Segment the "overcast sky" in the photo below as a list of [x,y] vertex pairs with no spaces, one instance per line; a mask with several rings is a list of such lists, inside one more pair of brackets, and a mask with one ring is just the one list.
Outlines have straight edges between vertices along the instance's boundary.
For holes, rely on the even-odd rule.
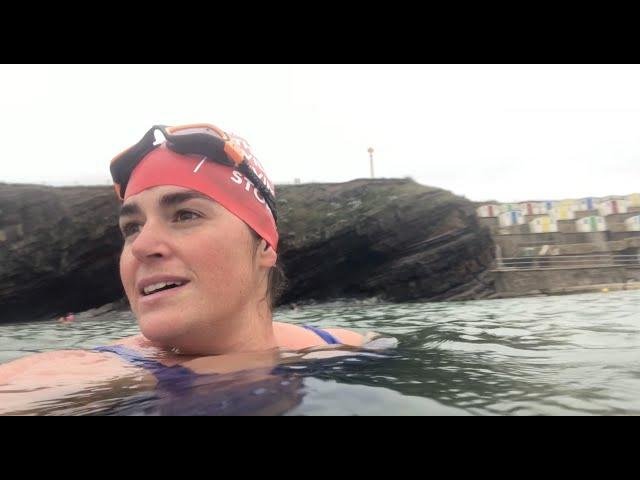
[[477,201],[493,199],[504,202],[629,194],[640,190],[640,66],[520,65],[425,65],[227,65],[43,65],[1,65],[0,70],[0,182],[62,184],[109,184],[109,159],[136,141],[154,124],[212,123],[245,137],[275,183],[292,183],[296,177],[303,182],[339,182],[370,176],[368,147],[374,148],[375,177],[411,177],[423,184],[444,188]]

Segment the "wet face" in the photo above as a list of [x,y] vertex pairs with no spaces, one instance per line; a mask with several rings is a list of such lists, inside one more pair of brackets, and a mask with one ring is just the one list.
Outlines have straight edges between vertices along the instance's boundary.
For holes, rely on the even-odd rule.
[[119,224],[125,240],[120,262],[120,272],[123,285],[144,336],[155,342],[167,345],[189,343],[190,339],[201,341],[229,327],[232,323],[260,293],[261,266],[254,256],[256,245],[248,226],[215,201],[194,191],[174,186],[161,186],[145,190],[127,199],[123,204]]

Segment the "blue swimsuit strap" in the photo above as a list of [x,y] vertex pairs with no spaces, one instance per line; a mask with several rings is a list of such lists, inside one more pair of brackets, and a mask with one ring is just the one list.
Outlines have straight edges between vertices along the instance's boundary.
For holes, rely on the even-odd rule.
[[111,345],[107,346],[101,346],[91,349],[97,352],[107,352],[114,353],[133,365],[143,368],[148,371],[156,377],[158,381],[173,380],[188,377],[196,376],[196,374],[187,368],[180,365],[168,366],[164,365],[158,361],[144,357],[137,351],[126,347],[122,345]]
[[341,342],[328,332],[324,330],[310,326],[305,325],[303,328],[307,329],[314,332],[315,333],[320,337],[328,344],[341,344]]

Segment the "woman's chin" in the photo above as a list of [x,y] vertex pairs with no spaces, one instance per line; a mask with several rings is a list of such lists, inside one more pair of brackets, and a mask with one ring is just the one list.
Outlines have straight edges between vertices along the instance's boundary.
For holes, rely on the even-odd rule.
[[167,344],[171,344],[171,341],[180,337],[186,331],[184,320],[164,315],[150,315],[143,315],[138,318],[138,324],[143,335],[148,339],[156,343]]

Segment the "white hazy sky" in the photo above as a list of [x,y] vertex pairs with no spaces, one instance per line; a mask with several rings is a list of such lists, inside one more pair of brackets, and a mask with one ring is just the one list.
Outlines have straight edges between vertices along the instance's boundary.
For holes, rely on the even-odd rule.
[[0,74],[0,182],[61,184],[109,184],[109,161],[113,156],[135,142],[154,124],[212,123],[245,137],[275,183],[291,183],[297,177],[303,182],[338,182],[369,176],[368,147],[374,147],[375,174],[379,177],[412,177],[420,183],[444,188],[475,201],[494,199],[502,202],[629,194],[640,190],[640,66],[587,65],[192,65],[1,65]]

